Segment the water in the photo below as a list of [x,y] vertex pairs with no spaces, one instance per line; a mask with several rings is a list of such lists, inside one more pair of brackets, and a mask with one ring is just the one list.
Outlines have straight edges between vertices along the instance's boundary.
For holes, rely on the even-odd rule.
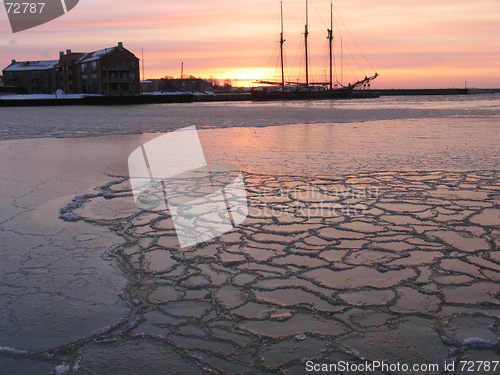
[[254,103],[250,102],[204,103],[148,105],[127,107],[97,106],[2,108],[2,119],[0,123],[0,139],[12,139],[42,137],[73,137],[118,134],[128,134],[162,132],[195,124],[199,128],[244,127],[264,127],[278,125],[327,123],[341,124],[383,120],[452,118],[473,119],[498,119],[499,107],[498,93],[485,95],[384,97],[374,100],[369,99],[324,101]]
[[[306,361],[331,364],[340,361],[384,360],[389,363],[440,364],[469,360],[498,361],[500,269],[499,98],[496,94],[443,97],[389,97],[373,100],[255,103],[207,103],[118,107],[2,108],[0,154],[1,196],[0,369],[1,374],[47,374],[66,369],[84,374],[197,373],[306,373]],[[127,178],[127,157],[134,149],[163,132],[196,124],[207,161],[236,163],[244,172],[250,216],[234,231],[197,246],[180,250],[169,215],[141,211],[135,207]],[[86,193],[69,212],[81,219],[70,223],[59,219],[59,209]]]

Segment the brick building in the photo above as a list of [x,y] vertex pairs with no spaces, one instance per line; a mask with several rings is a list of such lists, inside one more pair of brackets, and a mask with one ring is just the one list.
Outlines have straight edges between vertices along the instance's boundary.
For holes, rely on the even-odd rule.
[[68,49],[65,54],[64,52],[59,52],[59,61],[60,79],[61,89],[68,94],[72,94],[81,93],[78,88],[78,83],[81,79],[78,74],[77,65],[76,66],[77,61],[87,54],[85,53],[72,53],[72,51]]
[[30,61],[18,62],[12,59],[12,63],[8,67],[3,70],[4,82],[5,86],[25,88],[29,94],[46,94],[54,92],[59,88],[59,78],[58,80],[59,70],[58,68],[59,60],[42,61]]
[[10,86],[23,87],[27,88],[28,93],[53,93],[59,88],[69,94],[78,94],[82,93],[106,95],[128,95],[140,93],[139,60],[133,53],[124,48],[120,41],[117,46],[87,53],[67,51],[59,53],[59,60],[47,61],[37,61],[17,62],[13,60],[12,64],[3,70],[5,84]]

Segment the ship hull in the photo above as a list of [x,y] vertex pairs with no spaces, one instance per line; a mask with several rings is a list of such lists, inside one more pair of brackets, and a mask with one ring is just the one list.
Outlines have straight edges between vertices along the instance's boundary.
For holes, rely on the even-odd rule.
[[351,98],[352,92],[355,86],[353,86],[317,91],[295,90],[297,91],[283,91],[267,90],[266,88],[254,89],[250,92],[253,100],[310,100],[333,99],[342,99]]

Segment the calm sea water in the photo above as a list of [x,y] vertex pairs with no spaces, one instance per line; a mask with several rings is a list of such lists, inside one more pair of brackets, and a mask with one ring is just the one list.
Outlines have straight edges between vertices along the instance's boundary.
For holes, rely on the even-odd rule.
[[407,96],[385,97],[374,99],[292,102],[227,102],[176,104],[162,104],[131,106],[95,106],[0,108],[0,140],[39,137],[76,137],[102,135],[162,132],[194,124],[199,128],[242,127],[246,126],[259,127],[296,124],[332,123],[337,124],[384,120],[416,119],[420,120],[442,118],[451,120],[456,118],[469,119],[472,124],[486,118],[498,120],[500,115],[500,94],[445,96]]

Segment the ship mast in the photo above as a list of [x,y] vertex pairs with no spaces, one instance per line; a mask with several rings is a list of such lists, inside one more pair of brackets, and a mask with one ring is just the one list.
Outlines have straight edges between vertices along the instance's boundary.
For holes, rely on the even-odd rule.
[[305,40],[305,68],[306,82],[306,86],[309,86],[309,77],[308,58],[308,33],[309,35],[308,28],[308,0],[306,0],[306,15],[305,34],[304,32]]
[[330,29],[327,29],[328,33],[327,39],[329,40],[329,48],[330,68],[330,78],[329,76],[330,89],[333,89],[333,50],[332,46],[333,40],[333,4],[331,1],[331,22]]
[[285,91],[285,86],[284,65],[284,58],[283,45],[285,41],[284,39],[283,18],[283,3],[282,1],[280,2],[281,8],[281,24],[280,43],[280,47],[281,67],[281,83],[282,91]]

